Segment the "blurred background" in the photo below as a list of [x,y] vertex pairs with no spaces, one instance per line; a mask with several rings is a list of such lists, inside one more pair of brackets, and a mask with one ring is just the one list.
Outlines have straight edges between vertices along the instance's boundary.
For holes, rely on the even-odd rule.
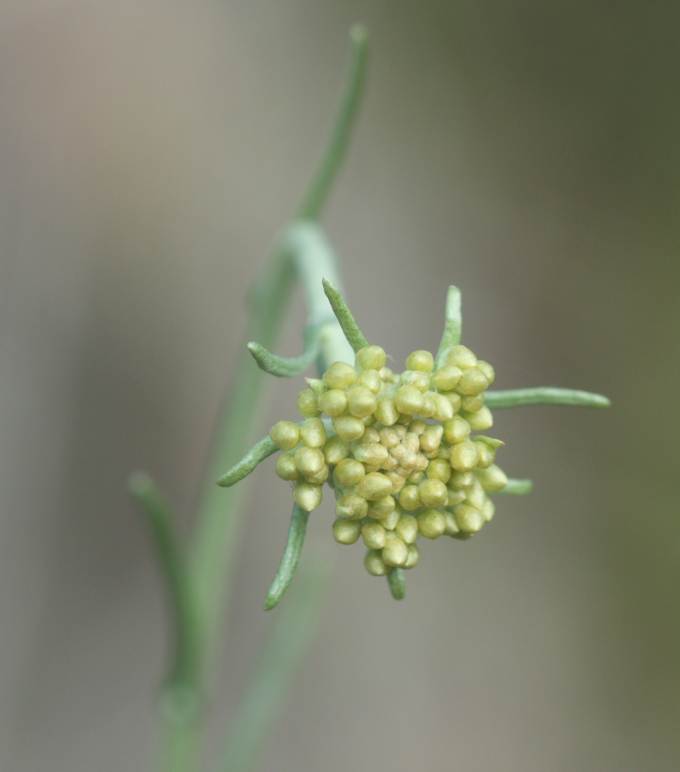
[[[532,497],[501,499],[495,523],[472,541],[429,544],[400,605],[361,566],[361,548],[340,550],[329,539],[330,508],[312,519],[306,553],[335,564],[319,633],[261,755],[261,770],[652,771],[676,771],[680,758],[680,603],[680,524],[677,487],[680,369],[678,330],[680,131],[676,3],[473,2],[157,1],[4,0],[0,14],[0,439],[0,768],[11,772],[148,770],[154,746],[154,693],[163,671],[167,643],[162,589],[145,530],[124,489],[127,473],[141,466],[157,476],[188,527],[210,429],[245,331],[244,297],[280,227],[288,220],[323,145],[341,85],[350,23],[363,19],[372,34],[369,84],[354,143],[325,221],[340,256],[350,302],[370,335],[400,360],[413,348],[437,346],[447,283],[463,288],[465,341],[497,367],[498,387],[551,384],[606,392],[615,402],[611,411],[532,407],[498,414],[495,432],[508,441],[501,462],[510,474],[536,480]],[[273,618],[260,608],[288,529],[287,493],[271,472],[260,471],[248,499],[232,604],[225,616],[224,669],[215,677],[209,748],[215,754]],[[279,384],[260,421],[294,415],[295,384]],[[284,354],[298,351],[303,309],[297,306],[281,340]]]

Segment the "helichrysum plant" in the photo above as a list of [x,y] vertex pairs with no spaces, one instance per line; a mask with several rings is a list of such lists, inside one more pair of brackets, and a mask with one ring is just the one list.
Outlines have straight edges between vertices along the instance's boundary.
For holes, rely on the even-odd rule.
[[[320,506],[326,490],[336,512],[328,527],[340,545],[364,544],[364,566],[370,575],[386,577],[393,597],[405,597],[404,571],[416,567],[425,541],[440,538],[467,540],[494,517],[493,493],[529,493],[530,481],[508,479],[495,458],[505,443],[492,435],[493,409],[536,404],[607,406],[607,398],[586,392],[547,387],[493,392],[494,367],[462,344],[460,291],[451,286],[446,303],[444,332],[436,354],[420,349],[409,354],[400,373],[381,346],[368,342],[343,298],[337,263],[319,220],[347,148],[363,85],[366,65],[366,32],[359,26],[351,31],[352,55],[347,83],[329,143],[291,224],[276,242],[272,258],[250,297],[249,331],[253,339],[246,347],[260,369],[244,359],[235,365],[231,399],[217,423],[213,450],[189,545],[179,544],[170,509],[151,478],[141,473],[132,476],[129,487],[148,518],[172,613],[173,655],[159,702],[163,733],[159,768],[166,772],[193,772],[201,767],[201,743],[204,712],[236,538],[235,525],[243,509],[242,486],[235,485],[276,452],[276,475],[289,486],[293,504],[287,544],[264,606],[269,610],[279,603],[297,570],[309,515]],[[319,605],[318,576],[304,580],[273,631],[231,724],[220,769],[230,772],[251,770],[290,677],[311,636]],[[281,420],[239,462],[215,482],[226,466],[239,454],[256,427],[263,372],[279,377],[299,377],[315,364],[317,377],[309,377],[298,395],[296,420]],[[303,287],[308,311],[303,353],[290,359],[271,353],[295,281]]]
[[[586,392],[553,388],[489,391],[495,379],[494,367],[461,343],[461,292],[452,285],[447,296],[445,329],[436,356],[424,349],[408,354],[403,372],[394,372],[383,347],[369,343],[339,291],[325,278],[322,285],[336,319],[351,348],[350,355],[322,367],[321,378],[308,378],[296,401],[300,420],[279,420],[264,439],[222,477],[219,484],[229,487],[252,471],[259,462],[278,450],[275,473],[290,484],[294,504],[289,540],[280,569],[267,597],[267,609],[277,604],[292,578],[299,556],[309,513],[320,506],[325,487],[333,493],[335,513],[332,529],[334,539],[343,546],[364,543],[364,566],[371,576],[387,576],[393,596],[401,600],[405,591],[403,569],[412,569],[420,562],[421,542],[446,537],[464,541],[480,531],[494,516],[496,508],[491,496],[497,493],[528,493],[532,486],[529,480],[510,480],[496,462],[496,455],[505,442],[486,433],[494,426],[491,408],[530,404],[609,405],[606,397]],[[275,375],[292,375],[304,369],[312,355],[285,361],[252,341],[248,346],[259,367]],[[309,352],[316,352],[324,328],[318,327],[315,336],[308,336]]]

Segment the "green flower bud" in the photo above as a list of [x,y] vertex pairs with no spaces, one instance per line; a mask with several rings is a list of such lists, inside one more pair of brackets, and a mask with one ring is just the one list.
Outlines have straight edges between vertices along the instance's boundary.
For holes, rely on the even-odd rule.
[[471,396],[476,396],[485,390],[489,385],[486,378],[480,369],[475,366],[464,371],[455,390],[462,395]]
[[334,473],[334,481],[342,488],[348,488],[354,486],[364,478],[365,474],[365,468],[358,460],[347,458],[340,461],[335,468]]
[[385,474],[392,483],[393,493],[399,493],[403,488],[405,484],[405,480],[403,476],[397,471],[390,471]]
[[322,380],[317,378],[304,378],[308,385],[317,396],[318,397],[324,392],[325,388],[324,384]]
[[327,369],[323,376],[323,381],[329,389],[345,389],[352,385],[357,379],[357,373],[353,367],[343,362],[335,362]]
[[455,509],[454,513],[457,524],[461,532],[471,534],[480,531],[484,524],[484,519],[480,511],[467,504],[460,504]]
[[495,513],[495,504],[491,499],[487,497],[484,503],[482,510],[482,514],[486,522],[490,522],[492,520]]
[[461,403],[461,410],[468,414],[474,413],[481,409],[484,405],[484,398],[483,393],[475,396],[467,396],[462,398]]
[[445,518],[443,513],[436,509],[428,509],[417,515],[418,529],[420,534],[429,539],[435,539],[441,536],[445,532],[446,524]]
[[375,472],[371,472],[364,477],[358,484],[356,488],[356,493],[370,501],[374,501],[392,493],[392,484],[389,478],[383,474]]
[[429,453],[436,451],[440,447],[443,434],[443,427],[440,425],[431,425],[420,435],[420,447],[422,451]]
[[418,414],[423,406],[423,397],[421,392],[414,386],[406,385],[399,388],[396,393],[395,398],[395,404],[398,411],[403,414],[409,416]]
[[303,417],[312,417],[317,416],[319,412],[317,400],[317,396],[311,388],[308,388],[301,391],[298,396],[297,403],[298,410]]
[[472,470],[476,465],[478,458],[478,452],[475,443],[468,439],[453,446],[451,452],[450,461],[452,468],[458,471],[464,472]]
[[[398,523],[400,516],[399,511],[395,509],[382,518],[380,522],[387,531],[393,531]],[[370,508],[369,513],[370,515]]]
[[406,514],[402,514],[398,519],[395,528],[395,532],[404,543],[408,545],[415,543],[418,533],[418,521],[416,517]]
[[429,351],[421,350],[417,350],[408,355],[406,362],[406,369],[427,372],[431,372],[434,366],[434,360],[433,356]]
[[355,417],[342,415],[333,419],[333,426],[337,435],[345,442],[352,442],[359,439],[363,434],[365,430],[365,425],[361,420]]
[[485,491],[490,492],[497,492],[503,490],[507,484],[507,477],[501,468],[494,464],[485,469],[481,470],[478,474],[478,478]]
[[426,392],[423,396],[423,406],[421,409],[420,414],[425,418],[432,418],[435,412],[436,408],[436,404],[434,398],[436,392]]
[[419,552],[415,544],[407,545],[407,557],[403,567],[407,569],[413,568],[418,563],[419,557]]
[[463,370],[473,367],[477,364],[477,359],[473,352],[470,349],[463,345],[455,345],[449,352],[446,358],[446,366],[456,366]]
[[457,489],[466,489],[475,483],[476,479],[475,475],[471,472],[453,472],[449,485]]
[[446,459],[438,458],[431,460],[426,471],[427,478],[439,480],[446,485],[451,477],[452,472],[450,464]]
[[363,418],[372,415],[376,408],[377,402],[375,394],[366,387],[357,385],[350,388],[347,393],[349,411],[354,417]]
[[307,481],[316,485],[322,485],[328,480],[329,474],[329,470],[328,466],[324,464],[323,468],[317,472],[305,476]]
[[386,540],[386,531],[380,524],[374,521],[370,521],[361,526],[361,534],[365,545],[370,549],[380,550],[385,546]]
[[310,448],[319,448],[323,447],[326,441],[326,432],[323,422],[318,418],[308,418],[303,423],[300,429],[300,438],[303,443]]
[[465,501],[466,495],[465,490],[454,490],[449,487],[448,492],[447,507],[453,507]]
[[296,467],[299,473],[305,476],[309,476],[321,472],[325,465],[325,459],[323,453],[317,448],[310,448],[302,446],[296,450],[294,456]]
[[294,499],[296,504],[302,509],[309,512],[316,508],[320,505],[322,498],[322,490],[320,486],[314,485],[307,483],[299,483],[295,486],[294,493]]
[[399,380],[402,385],[412,386],[422,393],[426,392],[429,388],[430,384],[430,376],[426,373],[422,371],[412,370],[405,370],[400,376]]
[[386,567],[384,562],[380,553],[375,551],[368,551],[364,560],[364,565],[369,574],[376,576],[383,576],[386,572]]
[[270,437],[277,447],[282,450],[288,450],[293,448],[298,444],[300,435],[299,429],[297,424],[291,421],[282,420],[277,422],[272,428],[270,432]]
[[421,507],[422,503],[421,504],[418,488],[416,485],[405,485],[402,489],[399,495],[399,503],[402,508],[407,511],[413,511]]
[[444,513],[445,521],[445,533],[450,536],[452,536],[459,533],[460,530],[456,521],[455,517],[452,513],[448,511]]
[[491,364],[483,360],[479,360],[477,364],[477,368],[483,373],[487,380],[490,386],[495,380],[495,370]]
[[371,466],[378,467],[387,460],[389,454],[386,448],[380,444],[376,443],[365,443],[363,442],[354,448],[353,454],[355,459],[367,465]]
[[367,515],[368,508],[368,504],[366,500],[352,493],[348,493],[341,496],[336,503],[336,515],[341,518],[345,518],[353,520],[359,520],[363,518]]
[[486,468],[492,464],[494,459],[494,452],[485,444],[483,442],[475,441],[478,453],[477,468]]
[[481,484],[477,481],[466,490],[466,503],[481,511],[483,510],[484,505],[487,500],[487,497]]
[[448,498],[448,494],[446,486],[441,480],[433,479],[426,479],[419,484],[418,489],[419,497],[423,505],[427,507],[433,507],[442,506],[446,504]]
[[383,398],[378,400],[375,415],[378,421],[385,426],[391,426],[395,424],[399,417],[394,401],[388,398]]
[[[379,434],[379,440],[381,444],[389,450],[390,449],[398,445],[400,441],[397,432],[390,428],[383,428]],[[380,408],[380,404],[379,402],[378,408]]]
[[453,418],[455,412],[451,401],[445,396],[441,394],[433,393],[432,397],[434,404],[434,411],[432,417],[437,421],[442,423]]
[[282,479],[288,481],[295,481],[298,477],[298,473],[293,454],[289,453],[282,453],[277,457],[275,469],[278,476]]
[[361,527],[359,523],[355,521],[344,519],[338,519],[333,524],[333,533],[335,540],[341,544],[348,545],[354,544],[359,538],[361,531]]
[[349,455],[349,448],[347,444],[337,436],[330,438],[326,443],[323,450],[326,462],[334,466]]
[[455,366],[446,366],[436,371],[432,377],[432,385],[439,391],[452,391],[458,383],[462,375],[462,370]]
[[374,501],[368,508],[368,515],[376,519],[382,520],[395,511],[396,503],[394,499],[390,494]]
[[[428,424],[423,421],[419,419],[415,419],[410,422],[408,428],[408,432],[407,437],[410,435],[416,435],[417,438],[423,433],[428,426]],[[413,443],[413,449],[417,449],[418,445],[415,439],[411,437],[408,442]]]
[[404,565],[408,556],[408,549],[401,539],[393,533],[387,532],[385,540],[385,545],[382,551],[382,559],[387,566],[399,567]]
[[473,431],[485,431],[493,426],[493,418],[491,412],[488,407],[482,406],[478,411],[469,415],[467,419],[470,426]]
[[377,394],[380,392],[383,384],[378,371],[374,369],[364,370],[358,377],[358,384],[369,389],[372,393]]
[[374,345],[369,345],[360,349],[356,353],[356,363],[359,368],[363,370],[374,369],[379,370],[385,366],[386,360],[386,353],[380,346]]
[[450,404],[454,414],[460,411],[462,406],[462,399],[460,395],[454,392],[451,392],[444,395]]
[[470,432],[470,424],[463,418],[456,415],[449,421],[444,424],[444,434],[446,441],[450,444],[454,444],[459,443],[466,439]]
[[318,400],[318,404],[321,411],[329,416],[334,417],[343,414],[347,406],[347,396],[345,391],[340,389],[330,389],[319,396]]

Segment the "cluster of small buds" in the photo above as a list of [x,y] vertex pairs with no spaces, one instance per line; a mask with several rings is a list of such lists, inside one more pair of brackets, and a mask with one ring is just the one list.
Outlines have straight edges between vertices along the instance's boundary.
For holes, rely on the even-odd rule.
[[484,393],[494,380],[494,368],[463,345],[453,346],[437,368],[431,352],[420,350],[408,355],[405,371],[398,375],[386,367],[386,353],[379,346],[369,345],[356,352],[355,366],[340,362],[332,363],[321,379],[308,379],[308,387],[299,393],[298,408],[303,418],[302,422],[280,421],[272,428],[271,438],[282,452],[276,462],[277,475],[293,484],[295,503],[308,512],[321,504],[323,483],[328,482],[336,494],[336,517],[332,534],[340,544],[353,544],[361,538],[366,547],[365,568],[378,577],[394,567],[411,568],[419,561],[417,538],[435,539],[444,535],[464,540],[480,530],[494,515],[494,506],[488,494],[502,490],[508,481],[504,473],[493,461],[502,441],[474,433],[486,431],[494,424],[491,413],[484,403]]

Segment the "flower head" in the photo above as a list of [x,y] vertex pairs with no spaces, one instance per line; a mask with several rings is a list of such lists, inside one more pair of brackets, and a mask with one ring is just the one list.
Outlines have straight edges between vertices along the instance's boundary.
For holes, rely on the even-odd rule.
[[336,519],[331,529],[337,542],[348,545],[362,540],[367,550],[364,563],[370,575],[383,575],[391,568],[413,568],[419,560],[418,540],[448,536],[464,540],[480,530],[495,514],[489,494],[503,490],[508,479],[494,461],[501,441],[478,433],[490,429],[494,421],[483,395],[494,379],[494,368],[463,345],[452,346],[437,366],[430,351],[414,351],[406,358],[406,368],[400,375],[387,367],[386,351],[374,344],[357,350],[354,365],[334,361],[319,379],[307,379],[308,387],[300,392],[297,403],[302,421],[278,421],[269,435],[281,452],[276,462],[277,475],[292,484],[294,502],[308,512],[320,505],[324,484],[334,492]]

